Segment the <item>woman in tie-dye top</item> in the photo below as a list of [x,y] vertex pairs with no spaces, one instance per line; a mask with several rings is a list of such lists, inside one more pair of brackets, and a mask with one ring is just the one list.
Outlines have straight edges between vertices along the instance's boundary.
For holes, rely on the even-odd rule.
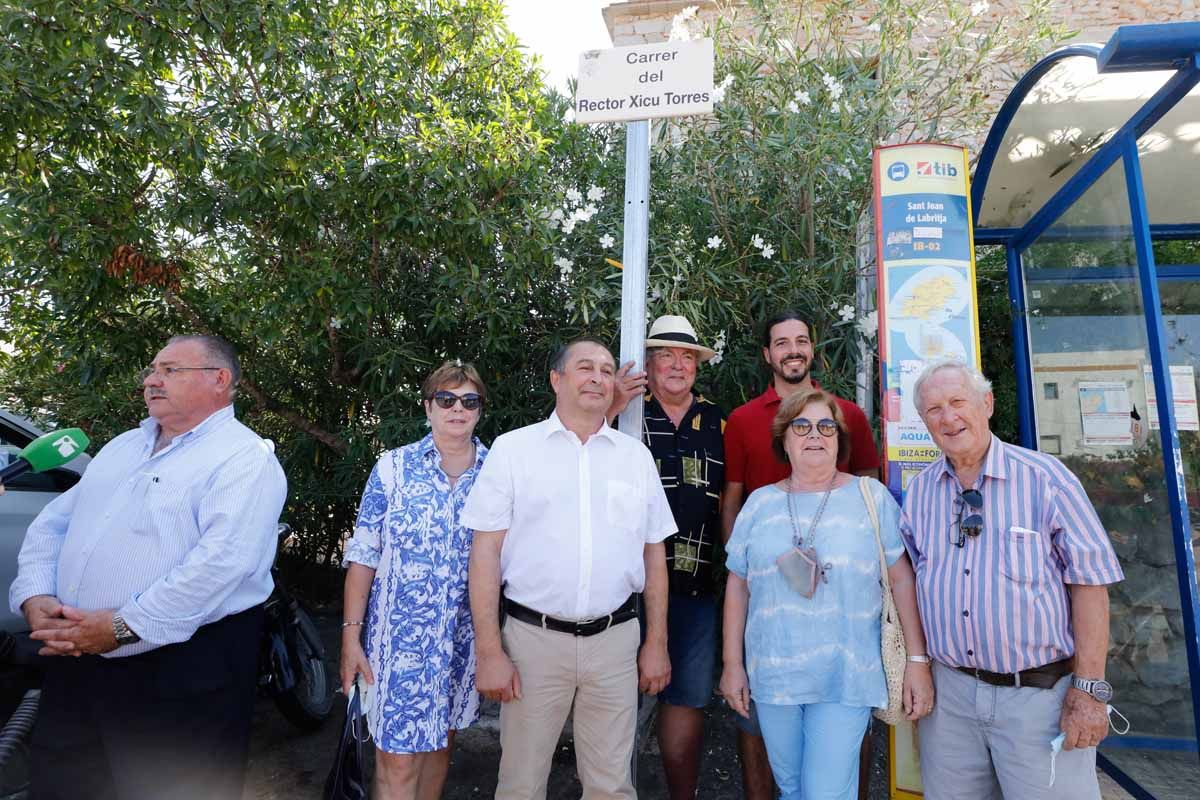
[[[783,402],[772,428],[774,451],[793,468],[788,479],[755,490],[739,513],[727,550],[728,579],[725,606],[725,647],[721,692],[736,712],[747,715],[750,696],[755,702],[773,773],[785,800],[857,797],[860,745],[874,707],[887,707],[887,691],[881,657],[881,596],[878,552],[874,530],[859,481],[868,481],[867,490],[879,516],[881,538],[909,653],[919,659],[925,651],[913,586],[913,574],[899,535],[899,507],[879,482],[842,473],[835,466],[850,442],[837,403],[830,394],[815,388],[798,391]],[[806,597],[786,579],[777,562],[797,546],[815,549],[825,573],[811,597]],[[934,700],[928,660],[910,662],[905,677],[905,707],[913,720],[928,713]]]

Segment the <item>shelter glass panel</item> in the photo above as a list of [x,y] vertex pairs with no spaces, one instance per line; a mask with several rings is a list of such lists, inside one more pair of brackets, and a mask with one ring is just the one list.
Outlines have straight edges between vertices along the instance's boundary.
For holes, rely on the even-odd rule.
[[1080,478],[1108,531],[1127,578],[1110,589],[1112,613],[1108,676],[1116,691],[1115,705],[1130,718],[1137,736],[1188,740],[1195,738],[1180,597],[1161,449],[1151,430],[1147,390],[1150,359],[1123,170],[1118,162],[1022,255],[1034,384],[1057,383],[1057,399],[1034,393],[1038,440],[1056,435],[1062,461]]

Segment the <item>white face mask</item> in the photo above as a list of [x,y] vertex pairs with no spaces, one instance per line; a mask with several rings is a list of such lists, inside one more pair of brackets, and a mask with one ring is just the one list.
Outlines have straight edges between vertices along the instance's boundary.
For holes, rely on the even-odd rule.
[[[1109,725],[1117,735],[1124,735],[1129,732],[1131,725],[1128,719],[1112,705],[1106,705]],[[1056,758],[1061,751],[1065,742],[1065,733],[1061,733],[1050,742],[1051,751],[1049,788],[1053,786],[1055,781]],[[1114,714],[1124,723],[1124,729],[1118,729],[1112,718]]]

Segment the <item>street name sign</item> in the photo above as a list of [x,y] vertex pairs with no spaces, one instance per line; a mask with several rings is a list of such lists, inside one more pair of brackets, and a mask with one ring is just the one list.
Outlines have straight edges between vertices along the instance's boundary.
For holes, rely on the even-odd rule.
[[713,110],[713,84],[714,52],[711,38],[620,47],[583,52],[580,57],[575,104],[575,120],[581,123],[618,122],[709,113]]

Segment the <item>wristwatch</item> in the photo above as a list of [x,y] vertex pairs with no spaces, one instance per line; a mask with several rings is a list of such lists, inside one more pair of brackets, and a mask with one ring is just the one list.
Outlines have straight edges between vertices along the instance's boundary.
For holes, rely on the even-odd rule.
[[1113,698],[1113,688],[1111,684],[1102,679],[1083,679],[1074,674],[1072,677],[1072,687],[1086,693],[1099,702],[1107,704]]
[[118,645],[122,645],[133,644],[141,641],[140,636],[130,628],[122,616],[118,613],[114,613],[112,620],[112,624],[114,635]]

